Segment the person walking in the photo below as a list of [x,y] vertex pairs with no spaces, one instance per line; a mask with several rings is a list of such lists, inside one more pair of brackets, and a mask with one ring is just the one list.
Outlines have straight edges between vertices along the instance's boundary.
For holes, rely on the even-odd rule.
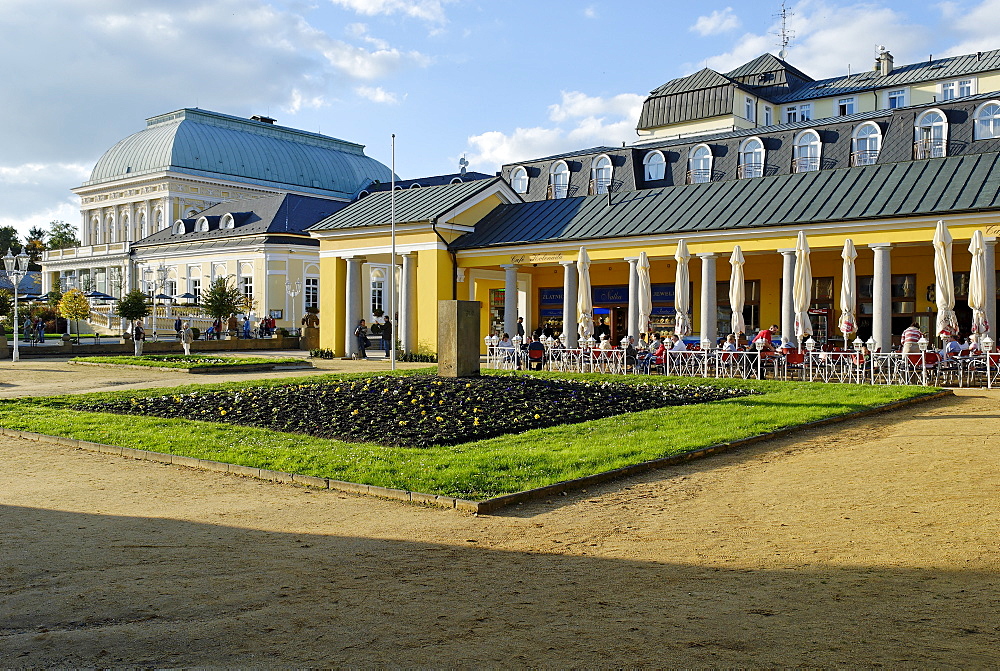
[[186,321],[182,323],[182,328],[179,338],[186,356],[191,354],[191,344],[193,340],[193,333],[190,327],[190,323]]
[[134,356],[142,356],[143,352],[143,346],[145,339],[145,332],[142,321],[137,319],[133,326],[132,333],[134,348]]
[[176,336],[179,342],[182,329],[183,329],[181,317],[176,317],[174,324],[174,329]]
[[364,319],[360,319],[359,323],[354,332],[357,342],[358,354],[358,358],[363,359],[367,359],[366,349],[370,343],[368,336],[368,330]]
[[251,335],[251,322],[249,316],[245,316],[243,322],[243,339],[250,339]]
[[37,323],[37,342],[40,344],[44,344],[45,340],[45,323],[43,319],[39,316]]
[[382,344],[386,359],[390,357],[391,348],[393,345],[393,328],[389,317],[386,316],[382,325],[381,332]]

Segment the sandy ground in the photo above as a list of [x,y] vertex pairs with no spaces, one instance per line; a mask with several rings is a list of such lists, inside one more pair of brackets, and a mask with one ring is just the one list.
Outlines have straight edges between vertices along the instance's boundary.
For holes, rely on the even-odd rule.
[[[0,662],[4,666],[158,666],[551,667],[860,666],[968,668],[1000,666],[1000,581],[997,540],[1000,531],[998,393],[975,390],[900,412],[810,431],[717,457],[484,516],[281,485],[0,437]],[[36,392],[65,365],[52,363],[36,380]],[[94,378],[58,383],[76,391],[99,382]]]

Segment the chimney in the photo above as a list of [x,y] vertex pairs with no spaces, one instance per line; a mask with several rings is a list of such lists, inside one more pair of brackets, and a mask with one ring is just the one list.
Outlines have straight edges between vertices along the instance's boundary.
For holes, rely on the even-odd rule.
[[893,68],[893,57],[884,46],[880,46],[878,52],[874,69],[879,72],[882,77],[886,76],[892,72]]
[[251,121],[252,120],[264,123],[274,124],[276,120],[272,118],[265,116],[259,115],[255,115],[251,117]]

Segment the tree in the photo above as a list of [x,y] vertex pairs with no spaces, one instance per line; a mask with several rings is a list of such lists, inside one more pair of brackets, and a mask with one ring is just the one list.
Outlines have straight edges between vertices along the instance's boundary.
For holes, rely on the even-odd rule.
[[53,220],[49,225],[50,230],[49,232],[48,249],[62,249],[81,246],[81,242],[76,236],[77,231],[76,227],[66,222]]
[[8,289],[0,289],[0,316],[6,316],[11,315],[13,308],[13,295]]
[[203,309],[209,316],[219,319],[225,319],[242,311],[245,299],[242,293],[235,284],[231,285],[227,278],[219,277],[212,282],[207,292],[203,294],[201,304]]
[[60,315],[67,319],[73,319],[76,324],[76,334],[79,339],[79,334],[78,319],[90,316],[90,305],[83,293],[76,288],[72,288],[63,295],[59,303],[58,308]]
[[25,251],[29,254],[29,270],[41,270],[40,261],[42,254],[47,248],[45,243],[45,239],[48,234],[42,227],[32,227],[29,231],[27,237],[27,241],[24,247]]
[[12,226],[4,226],[0,228],[0,254],[4,254],[8,250],[15,256],[19,254],[23,248],[18,238],[18,231]]
[[151,313],[151,309],[147,301],[147,297],[145,293],[138,289],[133,289],[124,295],[118,303],[115,309],[117,315],[130,322],[146,317]]

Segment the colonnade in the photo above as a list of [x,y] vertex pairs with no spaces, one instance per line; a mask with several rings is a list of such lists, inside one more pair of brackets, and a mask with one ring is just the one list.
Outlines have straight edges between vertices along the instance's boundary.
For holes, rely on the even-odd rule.
[[[887,350],[891,345],[892,296],[891,289],[893,242],[868,244],[874,258],[873,287],[873,337],[879,347]],[[717,299],[716,290],[718,253],[701,253],[697,255],[701,262],[700,321],[699,339],[715,343],[719,335],[717,331]],[[793,288],[796,262],[794,248],[776,249],[782,258],[781,321],[780,325],[782,337],[795,345]],[[578,327],[577,302],[577,261],[559,261],[564,270],[563,315],[565,347],[576,347]],[[504,330],[512,334],[516,331],[517,309],[517,264],[501,265],[505,272]],[[638,257],[624,257],[629,266],[627,334],[639,338],[638,295]],[[986,296],[996,297],[996,239],[987,239],[986,244]],[[996,300],[988,300],[986,312],[991,336],[996,337]]]
[[[416,253],[396,254],[402,261],[395,266],[399,273],[398,299],[395,310],[398,314],[398,320],[393,318],[394,339],[399,339],[403,351],[411,352],[416,350],[416,295],[417,273]],[[345,324],[345,356],[351,357],[358,352],[357,341],[354,333],[360,320],[366,318],[367,312],[362,303],[364,284],[362,266],[368,261],[365,256],[356,255],[343,258],[347,263],[344,287]]]

